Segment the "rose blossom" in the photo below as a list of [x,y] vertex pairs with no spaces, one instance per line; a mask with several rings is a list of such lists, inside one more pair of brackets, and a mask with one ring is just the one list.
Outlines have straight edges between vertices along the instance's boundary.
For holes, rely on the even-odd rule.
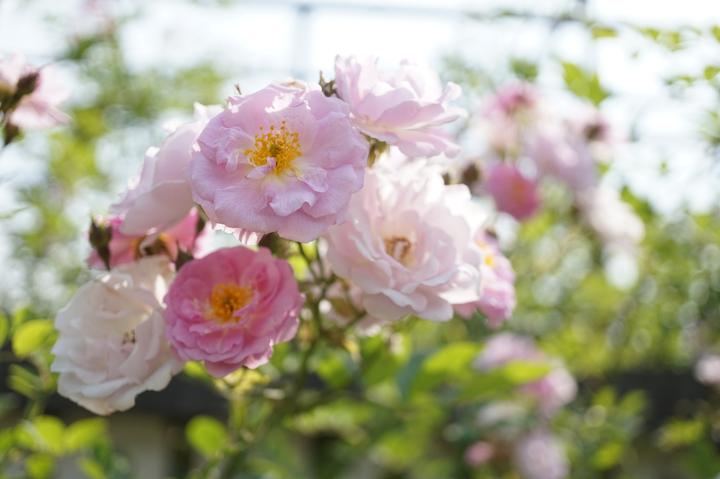
[[483,253],[483,260],[480,267],[482,278],[482,294],[478,301],[471,303],[459,304],[454,306],[455,311],[462,316],[467,318],[472,316],[479,309],[488,319],[489,324],[493,327],[499,327],[503,321],[509,318],[516,305],[516,300],[514,284],[515,275],[509,260],[501,253],[496,240],[482,229],[478,229],[474,240]]
[[443,153],[454,157],[460,149],[440,127],[461,117],[466,113],[460,108],[449,107],[448,103],[461,95],[461,88],[451,81],[443,88],[436,73],[429,69],[403,61],[398,70],[392,73],[382,72],[377,67],[377,59],[371,58],[362,61],[353,56],[345,58],[338,56],[335,63],[335,84],[338,96],[349,104],[353,121],[358,128],[369,136],[396,146],[407,156],[433,156]]
[[463,185],[445,186],[439,172],[420,164],[408,164],[397,169],[385,170],[376,167],[367,173],[365,188],[351,199],[347,223],[330,228],[326,235],[328,242],[327,258],[333,271],[339,276],[351,281],[361,289],[363,306],[371,316],[384,320],[395,320],[409,314],[414,314],[426,319],[444,321],[451,319],[453,313],[452,304],[472,302],[480,299],[480,272],[478,268],[482,260],[481,252],[473,244],[471,235],[474,230],[469,217],[475,208],[468,189]]
[[710,385],[720,385],[720,355],[709,353],[705,353],[700,358],[696,364],[694,370],[696,378],[702,383]]
[[554,125],[547,125],[539,129],[528,145],[528,153],[535,162],[542,173],[553,176],[564,183],[573,191],[580,191],[593,187],[597,182],[597,167],[587,139],[580,135],[576,125],[568,124],[558,124]]
[[167,258],[156,256],[125,265],[104,274],[80,287],[67,306],[58,313],[54,324],[60,335],[52,350],[55,358],[50,370],[59,373],[58,392],[97,414],[107,414],[132,407],[138,394],[146,390],[161,390],[166,387],[172,376],[181,370],[182,364],[173,354],[165,337],[165,326],[160,302],[172,277],[172,268]]
[[27,80],[35,75],[34,88],[22,97],[20,101],[10,114],[9,121],[20,128],[29,129],[39,129],[51,127],[68,121],[69,117],[58,109],[58,105],[67,99],[68,91],[58,82],[56,74],[53,68],[49,66],[38,68],[30,66],[21,55],[16,54],[0,59],[0,97],[3,92],[10,95],[14,94],[22,80]]
[[[123,233],[124,220],[116,216],[109,217],[105,222],[105,226],[110,228],[112,232],[112,237],[109,244],[110,256],[110,267],[113,268],[119,265],[135,261],[143,255],[143,250],[149,249],[154,254],[163,253],[174,260],[178,253],[178,246],[186,252],[198,253],[200,246],[200,240],[204,234],[204,230],[198,233],[196,229],[198,224],[198,212],[193,208],[182,220],[167,230],[151,235],[130,235]],[[93,250],[88,259],[88,263],[91,267],[104,268],[105,266],[97,251]]]
[[550,371],[540,379],[524,385],[519,389],[523,393],[536,398],[540,407],[544,413],[550,414],[574,399],[577,391],[576,382],[564,366],[552,358],[548,358],[530,339],[508,333],[501,333],[490,338],[486,343],[485,347],[473,364],[481,371],[487,371],[501,367],[516,361],[546,364],[550,367]]
[[513,165],[499,163],[490,168],[486,182],[486,188],[493,198],[498,209],[513,216],[520,221],[530,218],[537,212],[541,202],[536,183],[526,177]]
[[629,205],[622,201],[617,191],[603,186],[599,186],[584,191],[577,196],[577,204],[585,221],[607,247],[633,252],[644,236],[645,231],[644,224]]
[[487,442],[479,441],[471,445],[464,453],[464,459],[467,465],[474,468],[478,468],[492,459],[495,454],[495,449],[493,445]]
[[217,106],[206,107],[195,103],[195,120],[181,125],[172,131],[159,148],[152,148],[148,150],[139,178],[134,181],[120,201],[111,206],[111,212],[125,218],[120,228],[123,235],[138,236],[168,229],[185,217],[193,206],[192,192],[188,178],[188,167],[194,151],[193,146],[199,134],[207,123],[210,117],[220,112],[221,108]]
[[515,462],[524,479],[563,479],[569,475],[569,464],[562,444],[557,437],[542,429],[531,432],[516,444],[513,456]]
[[272,85],[250,95],[231,97],[229,108],[212,119],[198,139],[200,150],[193,158],[190,167],[191,180],[194,198],[203,208],[210,220],[230,227],[263,233],[276,232],[284,238],[305,242],[313,240],[331,225],[344,221],[349,196],[362,187],[369,146],[365,139],[350,123],[347,106],[337,98],[328,98],[319,89],[294,85]]
[[182,359],[203,361],[209,373],[221,377],[241,367],[255,368],[267,362],[276,343],[288,341],[295,335],[298,325],[298,314],[303,302],[290,266],[286,261],[274,258],[267,249],[261,248],[257,252],[242,246],[218,250],[200,259],[193,260],[182,267],[165,298],[167,304],[166,317],[168,337],[175,351]]

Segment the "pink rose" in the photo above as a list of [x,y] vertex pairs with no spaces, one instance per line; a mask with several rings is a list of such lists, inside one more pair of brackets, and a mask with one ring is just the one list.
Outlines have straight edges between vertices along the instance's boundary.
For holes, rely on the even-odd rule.
[[353,56],[344,58],[337,56],[335,64],[335,84],[338,96],[349,104],[354,124],[367,135],[399,147],[402,152],[409,156],[434,156],[443,153],[454,157],[460,149],[440,127],[465,115],[464,109],[451,107],[447,104],[461,95],[460,86],[450,82],[443,88],[435,71],[403,61],[397,71],[390,73],[380,71],[377,67],[377,60],[371,57],[362,62]]
[[304,301],[289,265],[286,261],[274,258],[266,248],[254,251],[242,246],[218,250],[200,259],[194,260],[182,267],[165,298],[167,304],[166,317],[168,337],[175,351],[182,359],[203,361],[209,373],[221,377],[241,367],[255,368],[267,362],[276,343],[288,341],[294,337],[298,326],[298,315]]
[[500,251],[496,240],[480,228],[475,236],[475,241],[483,254],[483,260],[481,264],[482,288],[481,298],[476,302],[454,305],[455,311],[462,316],[467,318],[472,316],[479,309],[488,319],[489,324],[493,327],[498,327],[511,316],[516,304],[516,298],[514,285],[515,275],[510,262]]
[[410,313],[431,320],[446,321],[453,317],[452,304],[476,301],[480,296],[480,271],[478,267],[482,260],[481,252],[474,247],[471,234],[474,230],[470,216],[474,208],[468,189],[463,185],[445,186],[438,171],[408,163],[403,169],[385,171],[376,167],[367,174],[365,188],[351,199],[347,223],[330,228],[326,236],[328,243],[327,257],[331,267],[337,275],[354,283],[362,292],[362,304],[370,315],[385,321],[397,320]]
[[235,228],[263,233],[276,232],[284,238],[305,242],[313,240],[330,226],[343,221],[350,196],[361,188],[368,154],[368,143],[350,123],[347,106],[336,98],[328,98],[318,89],[300,86],[272,85],[250,95],[231,97],[229,108],[211,120],[198,139],[200,150],[191,161],[190,172],[194,198],[204,209],[211,221]]
[[710,385],[720,385],[720,355],[709,353],[705,353],[700,358],[696,364],[694,370],[696,378],[702,383]]
[[540,379],[524,385],[520,388],[520,392],[535,399],[543,413],[550,414],[573,400],[577,392],[577,386],[574,379],[563,365],[558,361],[548,357],[538,348],[532,340],[509,333],[501,333],[492,337],[486,342],[485,347],[475,361],[474,366],[482,371],[487,371],[502,367],[513,362],[531,362],[546,364],[550,367],[550,371]]
[[97,414],[108,414],[133,407],[137,394],[147,390],[163,390],[173,375],[182,370],[182,362],[175,357],[165,337],[165,322],[162,315],[161,301],[174,272],[167,258],[156,256],[125,265],[104,274],[80,287],[68,304],[59,312],[55,321],[58,338],[52,350],[55,357],[50,370],[59,373],[58,392]]
[[563,445],[557,438],[547,431],[540,429],[530,433],[516,444],[513,456],[515,462],[524,479],[563,479],[569,475],[569,464]]
[[486,188],[493,198],[498,209],[513,216],[520,221],[530,218],[537,212],[541,202],[536,182],[525,177],[518,168],[512,165],[500,163],[491,167],[486,180]]
[[606,247],[626,251],[633,252],[644,236],[645,232],[644,224],[631,207],[621,199],[617,191],[610,188],[600,186],[580,192],[577,197],[577,204],[584,220],[591,229],[595,232]]
[[153,148],[148,151],[139,177],[125,194],[121,201],[111,206],[111,212],[125,218],[120,230],[124,235],[138,236],[166,230],[187,216],[193,205],[192,193],[188,177],[188,167],[194,151],[193,146],[199,134],[205,126],[211,116],[220,112],[220,107],[215,106],[207,107],[196,103],[195,108],[195,120],[180,126],[171,132],[159,148]]
[[552,125],[537,129],[538,130],[529,143],[528,154],[535,162],[542,173],[550,175],[565,183],[571,190],[578,191],[593,187],[597,182],[597,168],[588,140],[575,131],[568,124]]
[[23,56],[19,55],[14,55],[0,59],[0,93],[5,92],[11,94],[15,93],[20,81],[35,76],[34,85],[31,91],[23,96],[18,104],[10,113],[9,122],[23,129],[39,129],[51,127],[69,121],[69,117],[58,109],[58,105],[68,98],[68,90],[58,82],[56,74],[52,67],[46,66],[38,69],[27,64]]
[[470,446],[464,453],[464,459],[467,465],[474,468],[478,468],[485,464],[493,458],[495,454],[495,449],[493,445],[487,442],[479,441]]
[[[148,251],[154,254],[162,253],[174,260],[178,253],[178,245],[183,250],[194,254],[198,252],[201,245],[199,241],[205,231],[198,233],[196,229],[198,224],[198,212],[193,208],[182,220],[167,230],[149,235],[130,235],[123,233],[124,220],[116,216],[112,216],[106,220],[106,225],[112,229],[112,237],[109,244],[111,268],[135,261]],[[92,251],[88,259],[89,266],[96,268],[104,269],[105,265],[96,251]]]

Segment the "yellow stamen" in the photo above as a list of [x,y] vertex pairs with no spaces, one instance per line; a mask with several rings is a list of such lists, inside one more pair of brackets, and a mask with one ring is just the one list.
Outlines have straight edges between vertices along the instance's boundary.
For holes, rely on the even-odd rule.
[[495,262],[495,258],[494,253],[492,249],[489,244],[482,240],[476,240],[476,243],[484,254],[484,263],[489,267],[494,267]]
[[403,237],[393,236],[394,237],[385,238],[384,243],[385,249],[388,254],[402,264],[407,266],[412,258],[411,257],[412,243],[407,238]]
[[214,286],[209,299],[209,313],[208,318],[221,323],[234,322],[240,322],[243,318],[235,315],[236,312],[246,306],[252,300],[253,294],[253,289],[248,286],[241,286],[234,284],[219,283]]
[[269,131],[263,133],[263,126],[260,127],[260,132],[255,135],[253,148],[246,149],[243,153],[254,166],[263,166],[267,164],[269,158],[274,158],[275,164],[273,170],[274,174],[279,175],[288,169],[291,169],[293,160],[302,155],[300,147],[299,134],[288,130],[285,121],[282,121],[279,129],[273,125],[269,127]]

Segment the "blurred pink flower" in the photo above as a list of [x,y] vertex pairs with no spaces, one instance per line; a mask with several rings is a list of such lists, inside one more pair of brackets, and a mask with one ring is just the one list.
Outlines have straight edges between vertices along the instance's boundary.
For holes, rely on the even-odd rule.
[[[178,253],[178,246],[183,250],[194,254],[199,252],[201,245],[201,240],[205,230],[198,233],[196,229],[198,222],[198,212],[194,208],[180,221],[166,230],[148,235],[128,235],[122,232],[124,223],[122,218],[117,216],[111,216],[104,223],[112,229],[112,237],[109,244],[111,268],[124,264],[133,262],[143,256],[143,251],[148,249],[154,254],[165,254],[174,260]],[[105,267],[103,262],[97,252],[93,250],[88,259],[89,266],[101,269]]]
[[712,385],[720,385],[720,355],[707,353],[702,355],[695,367],[695,375],[698,380],[699,381],[705,384]]
[[488,319],[489,324],[493,327],[498,327],[511,316],[516,304],[516,298],[514,285],[515,275],[510,262],[501,252],[495,239],[480,228],[475,235],[475,241],[483,254],[483,260],[480,267],[482,279],[482,291],[481,298],[475,302],[455,305],[454,308],[457,313],[466,318],[470,317],[479,309]]
[[539,429],[532,432],[526,436],[516,444],[513,456],[517,467],[524,479],[563,479],[569,475],[569,463],[563,445],[559,439],[547,431]]
[[495,453],[495,449],[493,445],[487,442],[479,441],[470,446],[464,453],[464,459],[467,464],[472,467],[477,468],[488,462],[488,461],[492,459]]
[[31,91],[23,96],[20,101],[10,114],[9,121],[13,124],[23,129],[39,129],[51,127],[69,121],[69,117],[58,109],[58,105],[67,99],[69,92],[58,80],[55,70],[50,66],[38,68],[33,67],[27,63],[22,55],[16,54],[0,59],[0,93],[5,92],[9,94],[15,93],[20,83],[34,77],[34,86]]
[[526,178],[514,165],[500,163],[491,167],[486,180],[486,188],[493,198],[498,209],[513,216],[520,221],[530,218],[537,212],[541,202],[536,182]]
[[50,370],[59,373],[58,392],[97,414],[109,414],[115,411],[126,410],[134,405],[136,396],[145,390],[164,390],[173,375],[182,370],[182,362],[174,356],[165,336],[165,322],[163,318],[161,302],[174,273],[167,258],[156,256],[125,265],[106,273],[80,287],[68,304],[58,314],[54,322],[59,334],[52,351],[55,356]]
[[256,251],[240,246],[218,250],[200,259],[193,260],[182,267],[165,298],[167,309],[165,314],[168,337],[175,351],[182,359],[203,361],[210,374],[221,377],[241,367],[255,368],[269,361],[275,344],[293,339],[298,326],[298,313],[304,301],[290,267],[286,261],[274,258],[265,247]]
[[562,364],[540,351],[532,340],[509,333],[501,333],[492,337],[486,342],[485,347],[475,361],[474,366],[483,372],[502,367],[515,361],[547,364],[550,369],[546,375],[535,381],[522,386],[519,391],[536,399],[538,405],[543,413],[550,414],[573,400],[577,392],[577,385],[574,379]]
[[171,132],[159,148],[152,148],[148,150],[140,175],[128,189],[120,201],[111,206],[111,212],[125,219],[119,229],[124,235],[137,236],[150,234],[167,229],[185,217],[194,205],[188,175],[188,167],[194,151],[193,146],[199,134],[213,115],[220,113],[221,109],[218,105],[207,107],[195,103],[195,120],[180,126]]
[[577,203],[583,218],[589,227],[595,232],[606,247],[626,251],[633,252],[644,236],[645,232],[644,224],[627,203],[623,202],[616,190],[599,186],[579,193],[577,197]]
[[597,167],[587,139],[583,137],[577,132],[573,132],[570,125],[547,125],[537,130],[528,147],[528,154],[535,162],[542,173],[550,175],[565,183],[569,188],[575,191],[585,190],[594,186],[597,182]]
[[539,95],[535,88],[530,84],[523,82],[514,82],[503,85],[494,92],[495,93],[486,99],[484,109],[485,114],[491,116],[499,115],[509,117],[534,109],[538,106]]
[[439,172],[419,164],[409,163],[398,169],[384,170],[377,167],[367,173],[365,188],[351,199],[347,222],[329,229],[326,235],[328,242],[327,258],[334,272],[339,276],[351,281],[362,290],[362,304],[370,315],[385,321],[397,320],[409,314],[436,321],[450,320],[453,314],[452,304],[471,302],[479,299],[481,283],[480,270],[482,255],[474,245],[471,234],[475,230],[473,214],[475,208],[467,188],[462,185],[445,186]]
[[272,85],[250,95],[231,97],[229,108],[212,119],[197,140],[201,151],[195,154],[190,166],[191,181],[194,198],[203,208],[211,220],[229,227],[262,233],[276,232],[284,238],[305,242],[313,240],[331,225],[344,221],[349,197],[362,187],[369,146],[366,140],[350,123],[347,106],[336,98],[328,98],[319,89],[294,85]]
[[368,58],[362,61],[353,56],[345,58],[338,56],[335,62],[335,84],[338,96],[349,104],[353,121],[358,128],[369,136],[396,146],[407,156],[434,156],[442,153],[454,157],[460,149],[440,127],[465,115],[465,111],[460,108],[450,107],[447,103],[460,97],[461,91],[459,86],[451,82],[443,88],[437,74],[432,70],[403,61],[398,70],[391,73],[379,71],[376,58]]

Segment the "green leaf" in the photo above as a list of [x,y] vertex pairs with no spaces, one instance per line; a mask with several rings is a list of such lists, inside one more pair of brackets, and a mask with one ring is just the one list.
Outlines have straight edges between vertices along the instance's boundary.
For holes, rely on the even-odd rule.
[[64,443],[65,447],[68,452],[74,452],[79,450],[88,448],[107,439],[107,426],[105,420],[101,418],[91,418],[77,421],[67,428],[64,438]]
[[13,335],[12,342],[13,351],[17,357],[23,358],[40,349],[47,343],[53,334],[54,330],[52,322],[48,320],[37,319],[28,321],[19,326]]
[[563,72],[563,78],[568,89],[577,96],[588,100],[597,106],[604,100],[610,96],[610,92],[603,88],[596,73],[588,71],[573,63],[567,62],[562,62]]
[[30,449],[35,451],[46,452],[56,455],[62,454],[64,450],[64,443],[63,439],[65,428],[61,420],[52,416],[38,416],[29,421],[24,422],[19,430],[19,442]]
[[212,457],[221,452],[228,440],[228,435],[225,426],[211,416],[197,416],[190,420],[186,427],[186,436],[188,441],[193,448],[204,456],[208,458]]
[[517,58],[513,58],[510,62],[510,67],[512,71],[517,77],[530,82],[534,81],[537,77],[538,73],[538,66],[536,63],[526,60]]
[[78,464],[80,468],[87,477],[91,479],[105,479],[107,476],[103,469],[102,465],[96,461],[90,458],[85,457],[78,460]]
[[437,351],[425,360],[413,382],[411,388],[412,392],[431,389],[442,382],[456,382],[467,379],[470,376],[478,374],[471,368],[471,363],[481,349],[481,344],[466,342],[459,342],[448,345]]
[[624,449],[623,444],[618,442],[611,442],[603,445],[600,449],[596,451],[592,458],[592,462],[595,467],[600,470],[606,470],[616,466],[621,459]]
[[687,446],[699,441],[705,430],[705,426],[703,422],[699,420],[673,420],[664,426],[660,432],[658,440],[658,444],[661,449],[666,450],[673,449],[678,447]]
[[716,65],[709,65],[704,68],[703,75],[707,81],[712,81],[720,72],[720,66]]
[[8,337],[10,326],[9,320],[6,315],[0,312],[0,349],[3,347]]
[[26,461],[25,466],[28,476],[33,479],[43,479],[51,477],[54,470],[55,463],[54,459],[51,455],[44,453],[37,453],[29,456]]
[[590,30],[591,34],[594,39],[611,38],[617,37],[618,33],[616,29],[609,26],[596,24],[592,26]]

